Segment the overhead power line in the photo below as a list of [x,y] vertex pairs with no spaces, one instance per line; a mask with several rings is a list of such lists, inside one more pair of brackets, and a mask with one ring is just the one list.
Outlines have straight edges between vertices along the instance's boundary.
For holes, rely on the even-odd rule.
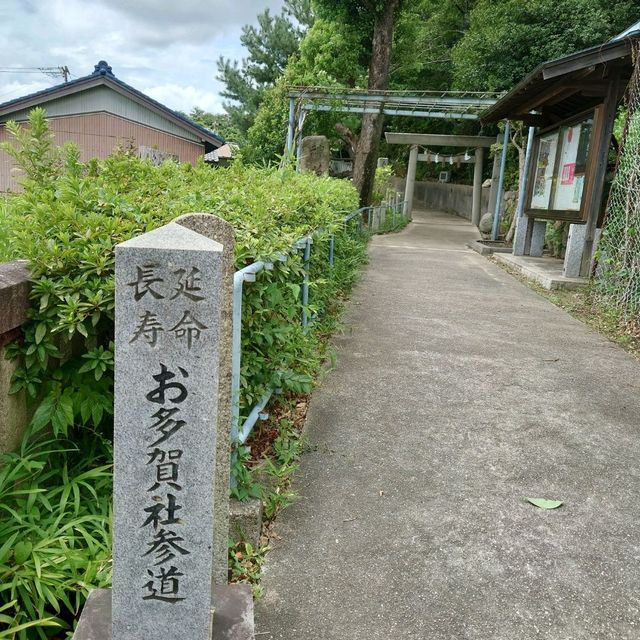
[[53,78],[62,77],[65,83],[69,80],[70,72],[67,65],[62,66],[48,67],[0,67],[0,73],[23,74],[43,74]]

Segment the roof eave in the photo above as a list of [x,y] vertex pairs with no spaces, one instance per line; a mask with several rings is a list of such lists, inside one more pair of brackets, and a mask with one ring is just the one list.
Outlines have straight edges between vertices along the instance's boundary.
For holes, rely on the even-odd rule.
[[0,118],[16,112],[43,104],[59,98],[63,96],[70,95],[104,83],[104,76],[88,76],[73,81],[69,83],[64,84],[12,100],[0,106]]
[[170,109],[123,82],[113,75],[89,75],[88,76],[8,102],[0,107],[0,119],[13,113],[41,105],[66,96],[101,85],[106,86],[144,106],[155,113],[166,118],[175,124],[198,136],[203,143],[207,142],[217,148],[225,144],[225,140]]

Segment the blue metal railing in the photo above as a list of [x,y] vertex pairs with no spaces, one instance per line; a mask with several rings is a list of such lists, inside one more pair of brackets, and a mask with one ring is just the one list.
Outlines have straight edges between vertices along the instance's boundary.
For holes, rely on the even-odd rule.
[[[257,273],[273,270],[274,261],[257,261],[235,272],[233,292],[232,366],[232,411],[231,440],[233,444],[242,444],[246,441],[257,421],[269,417],[265,410],[276,389],[269,388],[250,412],[242,424],[240,424],[240,390],[242,319],[242,306],[243,284],[247,282],[255,282]],[[367,211],[367,226],[369,232],[392,230],[404,220],[404,201],[400,200],[400,195],[396,193],[381,204],[362,208],[352,212],[342,219],[346,230],[350,221],[358,217],[358,232],[363,232],[363,214]],[[289,253],[277,255],[274,260],[285,262],[290,259],[291,252],[303,250],[303,280],[301,292],[301,325],[306,328],[309,323],[308,311],[309,297],[311,248],[313,244],[313,236],[323,232],[321,228],[315,232],[300,239],[293,245]],[[329,246],[328,259],[330,267],[334,267],[335,237],[333,233],[329,237]],[[386,219],[390,212],[392,219],[391,228],[386,228]]]

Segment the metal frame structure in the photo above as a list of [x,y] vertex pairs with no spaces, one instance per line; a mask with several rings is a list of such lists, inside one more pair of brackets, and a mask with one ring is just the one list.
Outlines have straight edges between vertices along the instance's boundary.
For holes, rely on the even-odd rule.
[[314,111],[330,111],[362,114],[369,113],[381,113],[385,115],[458,120],[478,120],[480,114],[495,104],[502,94],[490,92],[476,92],[432,91],[416,92],[394,91],[369,91],[340,89],[338,92],[327,87],[315,87],[291,86],[288,91],[289,111],[286,150],[288,156],[293,150],[296,125],[296,102],[298,106],[298,135],[297,146],[299,158],[304,120],[307,112]]

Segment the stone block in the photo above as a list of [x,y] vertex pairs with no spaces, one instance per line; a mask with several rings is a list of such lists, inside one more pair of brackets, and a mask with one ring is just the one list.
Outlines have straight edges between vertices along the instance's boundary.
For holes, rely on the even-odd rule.
[[[250,586],[243,584],[237,585],[217,585],[213,591],[215,606],[210,609],[213,620],[212,640],[251,640],[255,639],[253,600]],[[125,636],[112,636],[112,589],[97,589],[90,593],[82,612],[81,617],[72,640],[129,640]],[[191,640],[186,633],[171,638]],[[170,638],[159,630],[153,637]],[[132,610],[132,616],[136,615]]]
[[330,149],[328,139],[324,136],[309,136],[302,139],[300,163],[300,172],[312,172],[320,176],[329,174],[330,162]]
[[27,261],[22,260],[0,264],[0,452],[9,452],[15,450],[20,444],[29,420],[26,403],[26,398],[23,392],[11,395],[9,391],[13,375],[20,362],[6,360],[5,346],[20,336],[20,328],[27,318],[27,312],[29,307],[30,273],[27,267]]
[[116,273],[114,475],[113,603],[113,637],[128,640],[147,640],[158,635],[195,640],[210,640],[215,446],[217,424],[220,291],[222,268],[222,245],[178,224],[172,223],[116,246]]
[[27,261],[22,260],[0,264],[0,336],[19,327],[25,322],[29,305],[30,279],[30,273],[27,267]]
[[261,500],[257,499],[250,500],[246,502],[242,502],[232,499],[229,504],[230,514],[230,536],[233,541],[250,542],[254,547],[258,547],[262,529],[262,520],[263,506]]
[[206,213],[190,213],[177,218],[173,221],[223,245],[220,296],[219,388],[218,405],[218,421],[216,437],[216,458],[214,500],[214,537],[213,560],[213,579],[216,584],[226,584],[228,577],[229,502],[231,407],[231,398],[233,287],[235,268],[235,235],[233,225],[214,215]]
[[513,254],[517,256],[522,256],[525,252],[527,230],[529,219],[525,214],[518,217],[516,223],[516,227],[513,240]]
[[483,214],[480,220],[478,227],[481,233],[488,234],[492,232],[494,214],[491,212]]

